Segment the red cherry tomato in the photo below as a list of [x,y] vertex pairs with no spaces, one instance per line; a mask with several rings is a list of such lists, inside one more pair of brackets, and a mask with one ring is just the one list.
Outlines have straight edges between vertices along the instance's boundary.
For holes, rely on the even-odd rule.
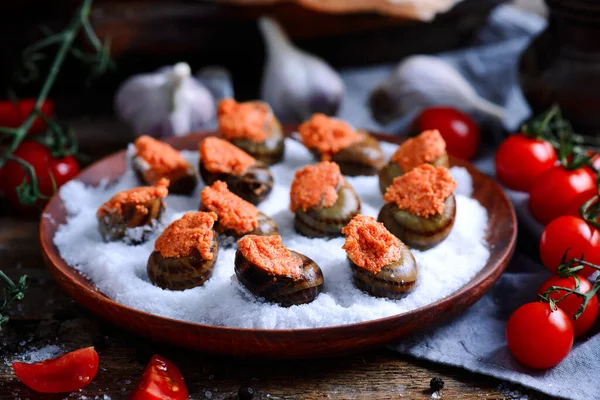
[[[76,160],[72,156],[68,156],[61,158],[54,158],[49,148],[39,142],[33,141],[24,141],[16,150],[13,155],[29,163],[33,168],[36,174],[41,194],[48,196],[54,195],[54,184],[58,188],[68,181],[75,177],[79,172],[79,167]],[[30,181],[30,176],[26,171],[17,161],[9,160],[5,165],[0,172],[2,179],[2,189],[6,197],[14,204],[24,211],[33,211],[43,206],[47,201],[41,199],[36,202],[37,207],[25,206],[21,205],[17,193],[17,187],[22,184],[24,180]]]
[[168,360],[158,355],[154,355],[151,359],[143,373],[134,390],[130,395],[130,400],[162,400],[166,399],[173,400],[184,400],[189,398],[187,387],[179,369],[172,363]]
[[[573,325],[575,337],[579,337],[585,334],[589,330],[596,320],[598,315],[599,307],[598,299],[596,295],[591,298],[582,314],[575,321],[574,317],[581,307],[583,300],[581,297],[573,294],[569,294],[564,299],[557,303],[557,306],[569,316]],[[563,287],[573,290],[576,288],[576,281],[574,277],[562,278],[556,275],[550,278],[540,286],[537,293],[541,294],[553,286]],[[578,291],[582,293],[587,293],[591,290],[592,286],[585,277],[578,275],[580,281]],[[549,295],[550,299],[557,300],[564,296],[568,292],[564,291],[558,291]]]
[[93,347],[89,347],[71,352],[54,359],[47,360],[33,364],[28,364],[15,361],[12,365],[15,374],[20,381],[33,390],[42,393],[62,393],[76,391],[88,385],[95,377],[98,369],[99,361],[99,356]]
[[513,356],[526,366],[538,369],[552,368],[565,358],[571,350],[574,340],[574,331],[572,323],[566,313],[559,308],[552,311],[548,303],[538,302],[532,302],[519,307],[511,316],[507,324],[506,333],[508,347]]
[[502,142],[496,153],[495,159],[496,173],[498,180],[507,187],[513,190],[528,192],[533,185],[537,176],[557,165],[557,156],[555,151],[551,144],[546,141],[528,137],[522,134],[512,135]]
[[445,140],[448,153],[458,158],[466,160],[471,160],[476,156],[480,142],[480,133],[479,128],[475,122],[466,114],[454,108],[448,107],[431,107],[423,110],[413,123],[413,129],[419,132],[426,130],[437,129]]
[[[20,99],[15,102],[6,100],[4,101],[0,101],[0,126],[12,128],[17,128],[24,122],[34,108],[37,99],[25,98],[27,99]],[[40,110],[43,114],[49,117],[53,117],[55,105],[52,100],[46,100],[41,105]],[[46,128],[46,123],[41,118],[37,117],[31,126],[29,132],[34,133],[42,131]]]
[[569,208],[573,202],[580,193],[596,189],[596,178],[594,173],[590,168],[585,167],[574,170],[568,170],[562,166],[555,166],[538,176],[529,193],[529,208],[537,220],[544,225],[556,218],[563,215],[567,215]]
[[[540,256],[543,263],[550,272],[555,273],[560,264],[566,252],[566,261],[573,258],[579,258],[584,257],[585,261],[595,264],[600,264],[600,232],[596,229],[587,223],[582,218],[571,216],[563,216],[554,220],[546,226],[540,240]],[[596,270],[586,266],[580,273],[584,276],[589,276]]]

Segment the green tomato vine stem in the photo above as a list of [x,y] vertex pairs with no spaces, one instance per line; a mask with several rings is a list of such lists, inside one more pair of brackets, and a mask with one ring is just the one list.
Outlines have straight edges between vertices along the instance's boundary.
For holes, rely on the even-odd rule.
[[[580,285],[580,278],[575,274],[582,270],[585,265],[596,270],[600,271],[600,266],[585,261],[582,256],[582,259],[574,258],[562,263],[557,270],[558,275],[562,278],[572,277],[575,279],[576,285],[574,289],[558,286],[552,286],[542,293],[538,295],[539,299],[545,302],[548,302],[551,309],[554,310],[557,308],[557,304],[569,296],[574,295],[582,298],[582,303],[576,314],[572,317],[577,320],[585,310],[589,302],[596,294],[600,288],[600,279],[596,279],[591,288],[586,294],[579,291]],[[564,292],[564,295],[557,299],[552,299],[550,295],[558,292]]]
[[70,52],[74,41],[80,29],[85,26],[86,35],[94,47],[96,49],[102,46],[95,35],[89,35],[94,32],[89,25],[88,18],[93,0],[83,0],[72,19],[67,26],[62,32],[44,39],[27,48],[24,52],[26,54],[31,53],[53,44],[60,44],[59,48],[53,61],[45,81],[36,100],[33,110],[19,127],[13,130],[3,128],[2,132],[13,136],[12,141],[2,153],[0,157],[0,168],[4,165],[19,145],[24,139],[29,131],[36,117],[39,115],[41,106],[47,98],[54,84],[66,57]]
[[[30,206],[35,205],[38,199],[48,199],[47,195],[41,193],[35,170],[30,163],[14,155],[15,151],[27,136],[36,118],[41,118],[48,126],[49,134],[44,138],[36,138],[51,148],[53,157],[61,157],[75,153],[77,149],[76,140],[71,129],[64,130],[58,122],[47,117],[40,109],[50,94],[67,56],[71,55],[84,62],[92,63],[93,77],[102,74],[111,65],[110,56],[110,40],[106,40],[104,44],[99,40],[90,23],[89,18],[91,7],[93,0],[82,0],[74,15],[63,31],[56,33],[45,30],[48,36],[24,49],[22,62],[29,75],[23,81],[35,79],[39,76],[36,62],[44,58],[39,52],[51,46],[59,46],[43,83],[32,110],[18,128],[6,127],[0,127],[0,134],[10,138],[10,142],[0,154],[0,169],[10,160],[16,162],[24,169],[27,175],[19,186],[15,189],[21,204]],[[0,329],[8,320],[5,310],[14,302],[22,299],[28,284],[28,277],[24,274],[16,284],[0,269],[0,282],[4,286],[2,290],[3,297],[0,301]],[[89,54],[74,47],[74,42],[81,32],[96,53]],[[11,91],[8,96],[15,104],[19,101]],[[57,188],[54,176],[50,172],[50,177],[55,192]]]

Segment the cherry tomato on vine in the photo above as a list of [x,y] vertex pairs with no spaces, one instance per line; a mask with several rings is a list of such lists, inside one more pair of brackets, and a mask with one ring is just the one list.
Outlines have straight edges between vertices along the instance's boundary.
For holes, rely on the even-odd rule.
[[544,225],[556,218],[563,215],[567,215],[569,208],[573,202],[580,193],[596,189],[596,178],[594,172],[588,167],[584,167],[572,170],[569,170],[564,167],[559,165],[550,169],[538,176],[529,193],[529,208],[537,220]]
[[151,359],[132,393],[130,395],[130,400],[161,400],[165,399],[174,400],[185,400],[189,398],[188,391],[183,376],[177,367],[167,359],[158,355],[154,355]]
[[437,129],[445,141],[447,152],[456,157],[465,160],[471,160],[476,156],[480,142],[480,132],[479,128],[473,119],[464,113],[452,107],[431,107],[423,110],[419,116],[413,122],[413,130],[420,132],[426,130]]
[[543,369],[554,367],[567,356],[571,349],[574,341],[574,331],[572,323],[566,313],[559,308],[551,310],[549,303],[539,302],[532,302],[519,307],[511,316],[507,324],[506,333],[508,347],[513,356],[523,364],[532,368]]
[[95,377],[98,369],[99,361],[99,356],[93,347],[88,347],[65,354],[57,358],[47,360],[33,364],[28,364],[20,362],[14,362],[12,365],[15,374],[20,381],[33,390],[42,393],[62,393],[76,391],[88,385]]
[[[37,99],[29,98],[20,99],[15,102],[7,100],[0,101],[0,126],[11,128],[18,128],[25,120],[33,110]],[[45,115],[49,117],[53,117],[55,105],[52,100],[45,100],[40,107],[40,111]],[[29,130],[30,133],[42,132],[47,126],[45,122],[41,118],[37,117],[34,121]]]
[[523,134],[517,134],[510,136],[502,142],[497,151],[495,157],[496,174],[499,181],[509,189],[526,192],[530,190],[539,175],[557,165],[557,154],[553,147],[549,142],[542,140],[528,137]]
[[[581,207],[595,196],[599,194],[597,189],[587,191],[583,192],[576,196],[576,197],[571,203],[568,209],[567,214],[568,215],[579,217],[581,216],[580,209]],[[595,204],[595,202],[591,204]]]
[[[554,220],[549,224],[545,228],[540,239],[540,256],[544,265],[551,272],[555,274],[566,252],[566,261],[573,258],[580,258],[583,256],[584,260],[594,264],[600,264],[600,232],[581,218],[572,216],[563,216]],[[593,268],[585,266],[580,274],[584,276],[589,276],[595,271]]]
[[[590,298],[583,313],[575,321],[574,317],[581,307],[583,300],[581,297],[574,294],[568,294],[566,298],[555,304],[569,316],[573,325],[575,337],[579,337],[585,334],[592,326],[597,318],[599,307],[598,299],[596,295]],[[550,278],[542,284],[538,290],[537,294],[541,294],[548,290],[552,286],[562,287],[573,290],[577,287],[576,279],[572,276],[564,278],[556,275]],[[592,286],[588,280],[583,275],[577,275],[579,283],[578,291],[585,294],[591,290]],[[548,296],[553,300],[557,300],[568,293],[563,290],[552,293]]]
[[[55,184],[57,189],[68,181],[75,177],[79,172],[79,167],[77,162],[74,157],[70,156],[59,158],[55,158],[48,147],[36,141],[23,141],[12,155],[30,164],[33,168],[37,177],[40,193],[49,197],[55,192]],[[17,161],[9,160],[4,166],[0,172],[2,179],[2,190],[4,194],[11,202],[24,211],[33,211],[47,203],[47,199],[38,199],[35,204],[38,207],[23,205],[20,201],[17,193],[17,189],[24,181],[31,182],[30,176],[23,167]]]

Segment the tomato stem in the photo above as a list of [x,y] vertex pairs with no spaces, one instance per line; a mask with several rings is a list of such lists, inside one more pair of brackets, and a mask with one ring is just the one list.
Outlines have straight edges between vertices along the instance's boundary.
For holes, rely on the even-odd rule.
[[[600,288],[600,279],[596,279],[590,290],[586,293],[582,293],[578,291],[581,282],[579,276],[575,275],[586,266],[594,269],[600,271],[600,266],[588,262],[583,260],[583,256],[579,259],[574,257],[566,262],[566,255],[570,249],[567,249],[564,254],[561,264],[557,269],[557,273],[561,278],[574,277],[576,285],[574,289],[557,286],[552,286],[538,296],[541,300],[548,303],[552,310],[556,309],[556,304],[563,300],[570,295],[575,295],[582,298],[582,304],[574,316],[574,319],[578,319],[585,309],[590,300],[594,297]],[[550,295],[560,291],[567,292],[557,300],[550,298]]]
[[[111,65],[110,56],[110,41],[104,44],[99,40],[89,21],[90,10],[93,0],[82,0],[75,14],[63,31],[46,37],[41,40],[26,47],[22,54],[24,70],[30,75],[23,80],[31,80],[39,75],[36,62],[43,58],[39,52],[57,44],[58,49],[43,84],[37,97],[33,108],[18,128],[0,127],[0,134],[8,135],[12,137],[10,142],[0,154],[0,168],[9,160],[15,159],[12,155],[28,134],[36,118],[41,118],[49,128],[49,133],[54,136],[53,142],[57,146],[50,147],[54,158],[72,154],[77,150],[74,133],[70,129],[65,133],[58,123],[45,115],[41,110],[54,84],[68,54],[79,54],[81,60],[84,55],[91,57],[84,61],[92,63],[93,75],[98,75],[104,72]],[[35,176],[35,171],[31,168],[26,168],[31,178],[30,183],[23,183],[18,192],[19,199],[23,198],[27,204],[36,202],[31,196],[42,198]],[[74,42],[81,32],[94,50],[95,54],[90,54],[74,48]],[[13,101],[17,98],[13,96]]]
[[576,273],[580,271],[586,266],[596,270],[600,271],[600,266],[586,261],[584,259],[584,255],[582,254],[581,258],[573,258],[566,261],[567,254],[570,250],[570,248],[566,250],[560,265],[557,269],[557,273],[561,278],[565,278],[571,276],[575,276]]
[[594,138],[590,138],[576,133],[568,120],[563,117],[560,109],[557,105],[553,105],[550,109],[535,117],[522,126],[522,131],[525,136],[549,142],[556,150],[560,163],[567,169],[574,170],[590,164],[593,155],[588,154],[589,150],[600,150],[600,140]]
[[559,110],[558,105],[553,105],[552,107],[543,113],[536,117],[532,119],[522,126],[521,130],[525,136],[536,139],[546,139],[548,127],[550,123],[555,117]]
[[600,208],[599,195],[595,195],[587,201],[580,207],[579,212],[581,216],[587,223],[591,225],[597,229],[600,229],[600,223],[598,222],[598,218],[600,215]]
[[30,180],[24,177],[23,181],[16,189],[17,195],[21,204],[28,206],[31,206],[36,204],[37,199],[49,199],[49,196],[42,194],[39,188],[39,182],[35,170],[31,164],[21,158],[10,155],[9,159],[19,163],[25,170],[29,176]]
[[[597,279],[592,286],[592,287],[587,293],[583,293],[577,290],[580,286],[580,281],[576,276],[576,285],[575,289],[557,286],[552,286],[537,296],[543,301],[548,302],[552,310],[556,309],[558,303],[571,295],[575,295],[582,298],[582,303],[573,318],[576,320],[581,316],[590,301],[596,294],[600,287],[600,280]],[[567,292],[559,298],[555,300],[549,297],[549,295],[561,291]]]

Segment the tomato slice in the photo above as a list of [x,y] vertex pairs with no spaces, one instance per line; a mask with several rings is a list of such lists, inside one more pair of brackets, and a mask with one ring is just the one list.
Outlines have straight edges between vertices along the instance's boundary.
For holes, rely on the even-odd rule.
[[134,390],[130,395],[130,400],[185,400],[189,398],[188,390],[183,377],[179,369],[171,362],[165,358],[158,355],[154,355],[146,367]]
[[33,390],[42,393],[62,393],[76,391],[88,385],[95,377],[98,369],[99,361],[99,357],[93,346],[68,353],[56,358],[47,360],[33,364],[29,364],[15,361],[12,365],[15,374],[20,381]]

